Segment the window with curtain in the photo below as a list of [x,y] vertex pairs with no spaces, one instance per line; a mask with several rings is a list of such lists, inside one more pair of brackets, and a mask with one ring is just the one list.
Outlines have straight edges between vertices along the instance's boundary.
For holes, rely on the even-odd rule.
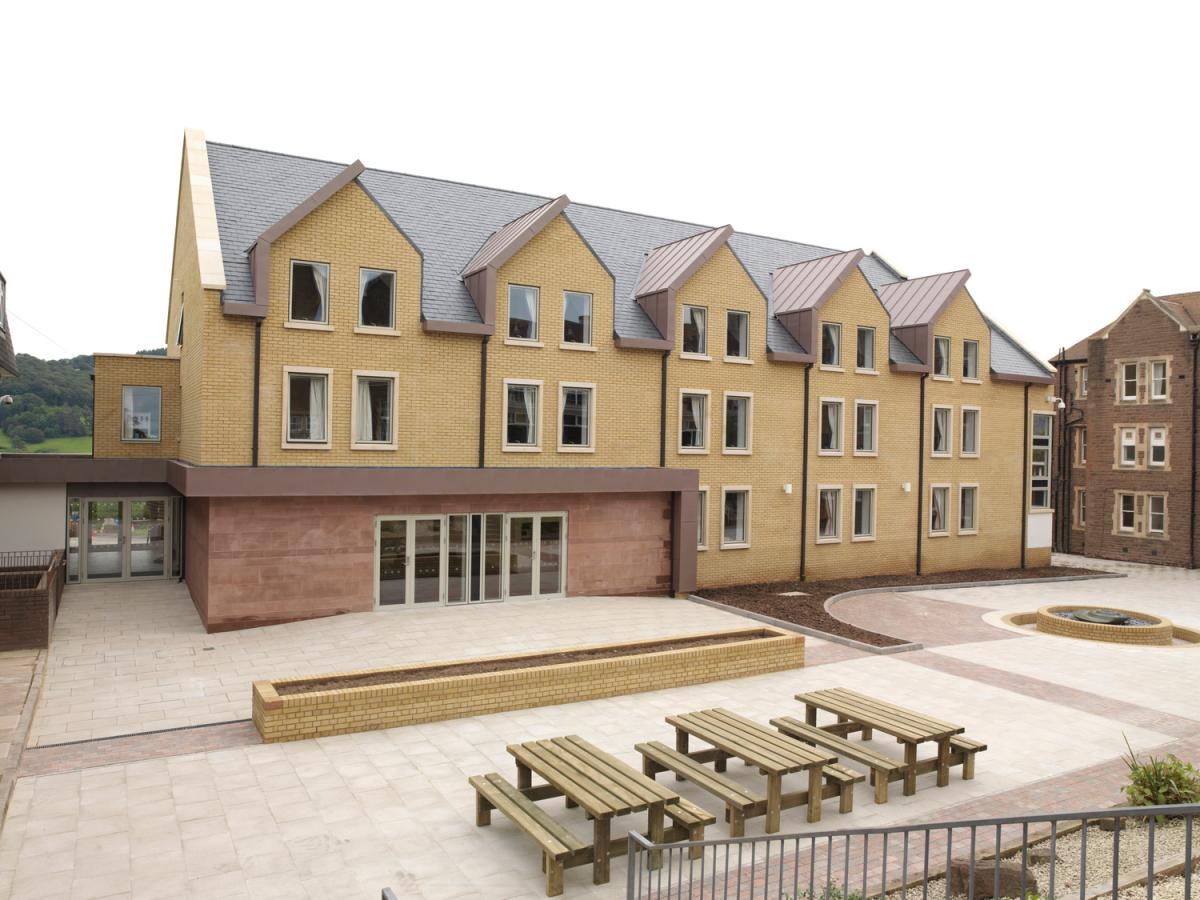
[[842,425],[843,405],[841,401],[822,400],[820,407],[820,450],[828,452],[841,452],[843,447],[842,440]]
[[959,531],[965,532],[977,530],[977,508],[978,488],[974,486],[961,486],[960,491],[959,511],[960,515]]
[[681,424],[680,447],[686,449],[704,449],[706,445],[705,422],[706,405],[707,397],[702,394],[690,394],[684,393],[681,399]]
[[860,539],[875,536],[875,504],[876,492],[875,488],[854,488],[854,511],[853,536]]
[[539,386],[524,384],[510,384],[507,389],[506,444],[512,446],[537,446],[537,431],[539,392]]
[[292,261],[291,266],[290,306],[289,318],[293,321],[323,323],[328,323],[328,307],[329,265],[324,263]]
[[701,307],[685,305],[683,309],[683,322],[682,353],[701,355],[707,354],[707,310]]
[[1161,535],[1165,533],[1165,512],[1166,498],[1162,495],[1151,495],[1147,498],[1148,506],[1148,532],[1152,534]]
[[590,426],[591,418],[592,389],[583,387],[563,387],[562,392],[561,417],[561,442],[563,446],[585,448],[592,447],[592,438]]
[[369,327],[394,328],[394,300],[395,272],[363,268],[360,272],[359,325]]
[[961,454],[966,455],[978,455],[979,449],[980,411],[976,409],[964,408],[960,411],[962,416],[961,429]]
[[534,341],[538,339],[539,290],[535,287],[516,285],[509,285],[508,290],[509,322],[508,337],[513,339]]
[[877,422],[878,406],[873,403],[856,403],[855,414],[855,451],[862,453],[872,453],[877,452]]
[[859,326],[857,330],[856,351],[856,368],[866,371],[875,371],[875,331],[874,327]]
[[299,373],[288,373],[288,440],[294,442],[325,442],[327,438],[327,389],[328,377],[323,374]]
[[1119,497],[1120,508],[1119,515],[1119,527],[1121,531],[1126,531],[1131,532],[1135,530],[1136,524],[1136,514],[1135,497],[1131,494],[1121,494]]
[[161,388],[145,386],[122,386],[122,440],[129,442],[156,442],[160,440],[161,398]]
[[950,356],[951,342],[949,337],[935,337],[934,342],[934,360],[933,375],[941,377],[950,377]]
[[930,515],[930,532],[935,533],[946,533],[948,529],[947,519],[949,488],[945,486],[933,486],[931,490]]
[[935,455],[951,455],[951,407],[934,407],[932,418],[932,432],[931,453]]
[[963,364],[962,369],[964,378],[971,379],[978,379],[978,355],[979,345],[977,341],[971,340],[963,340]]
[[727,311],[727,338],[726,357],[742,359],[749,357],[748,342],[749,314],[741,311]]
[[751,398],[745,396],[727,395],[725,399],[725,449],[730,450],[749,451],[749,426]]
[[357,432],[355,439],[357,443],[372,443],[389,444],[393,442],[393,391],[394,383],[391,378],[360,376],[357,380],[356,392]]
[[841,365],[841,349],[840,345],[841,331],[841,324],[831,323],[822,323],[821,352],[821,365],[837,367]]
[[591,345],[592,294],[567,291],[564,295],[564,317],[563,342],[568,344]]
[[1167,362],[1162,360],[1151,362],[1151,397],[1154,399],[1166,399],[1168,392]]
[[818,539],[823,540],[834,541],[840,539],[840,506],[841,492],[840,488],[820,488],[818,495]]
[[748,503],[748,490],[730,490],[725,492],[724,499],[723,546],[748,544],[748,525],[747,521]]

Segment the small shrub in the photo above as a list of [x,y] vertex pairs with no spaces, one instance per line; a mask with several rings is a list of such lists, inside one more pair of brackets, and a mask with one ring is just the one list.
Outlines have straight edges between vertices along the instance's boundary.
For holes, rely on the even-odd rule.
[[1144,806],[1200,803],[1200,773],[1191,765],[1170,754],[1163,758],[1149,757],[1144,761],[1137,757],[1126,738],[1128,755],[1123,758],[1129,770],[1130,782],[1122,788],[1131,806]]

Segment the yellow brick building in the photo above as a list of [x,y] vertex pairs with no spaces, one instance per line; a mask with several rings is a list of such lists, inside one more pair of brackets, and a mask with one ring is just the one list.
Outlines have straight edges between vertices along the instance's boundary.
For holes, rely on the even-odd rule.
[[[1050,513],[1031,486],[1050,450],[1037,441],[1036,417],[1049,411],[1050,373],[978,310],[963,271],[908,280],[872,253],[845,252],[547,198],[209,143],[191,130],[185,136],[164,358],[96,357],[96,458],[160,463],[172,507],[185,576],[210,629],[389,605],[444,604],[589,593],[686,592],[729,584],[1046,563]],[[161,390],[156,439],[128,441],[130,385]]]

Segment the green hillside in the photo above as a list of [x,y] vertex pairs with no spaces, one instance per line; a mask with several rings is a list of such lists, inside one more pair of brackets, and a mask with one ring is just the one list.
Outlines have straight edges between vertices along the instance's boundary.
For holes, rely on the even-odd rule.
[[58,360],[44,360],[25,354],[17,354],[18,375],[0,382],[0,394],[12,395],[14,403],[0,406],[0,450],[15,450],[27,452],[90,452],[92,428],[92,356],[82,356]]

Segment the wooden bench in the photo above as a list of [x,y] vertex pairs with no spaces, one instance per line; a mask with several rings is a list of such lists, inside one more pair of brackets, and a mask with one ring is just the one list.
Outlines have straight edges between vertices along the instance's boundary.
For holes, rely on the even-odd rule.
[[518,789],[496,772],[483,776],[470,777],[469,782],[476,791],[476,826],[490,825],[492,808],[498,810],[536,842],[542,848],[547,897],[561,895],[563,891],[563,874],[565,868],[591,862],[590,846],[554,820],[533,801],[524,796]]
[[951,766],[962,764],[962,780],[973,780],[975,773],[975,755],[988,749],[985,743],[956,734],[950,741],[951,755]]
[[[665,808],[665,813],[674,823],[674,827],[665,830],[665,839],[669,841],[684,840],[691,842],[704,840],[704,828],[715,823],[716,816],[684,798],[680,798],[677,802],[668,803]],[[703,847],[692,847],[689,852],[689,859],[701,859],[703,854]]]
[[827,730],[806,724],[797,719],[785,716],[772,719],[770,723],[784,734],[799,740],[835,751],[841,757],[852,759],[870,768],[876,804],[886,803],[888,799],[888,786],[890,782],[903,780],[906,766],[903,761],[889,757],[859,743],[851,742]]
[[[702,762],[658,742],[647,742],[635,745],[635,749],[643,756],[643,773],[650,777],[664,771],[671,771],[684,780],[689,781],[721,800],[726,806],[725,820],[729,823],[731,837],[744,836],[745,819],[765,815],[767,799],[735,781],[706,767]],[[865,780],[865,776],[837,764],[823,766],[823,779],[822,800],[835,796],[839,798],[839,812],[846,813],[852,811],[854,785]]]

